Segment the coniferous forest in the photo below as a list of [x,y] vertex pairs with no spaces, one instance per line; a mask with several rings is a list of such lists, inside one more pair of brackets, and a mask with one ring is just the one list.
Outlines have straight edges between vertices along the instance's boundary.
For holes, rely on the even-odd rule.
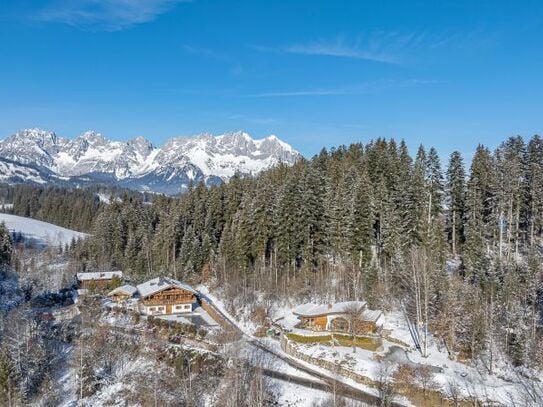
[[13,204],[7,211],[19,216],[28,217],[56,224],[68,228],[86,232],[92,229],[93,221],[106,203],[100,196],[109,197],[108,199],[119,200],[121,196],[137,196],[146,201],[149,196],[128,190],[109,186],[94,186],[82,189],[66,188],[52,186],[16,185],[0,184],[0,201]]
[[527,141],[520,137],[509,137],[493,151],[479,144],[470,163],[457,151],[445,159],[434,148],[422,146],[411,156],[405,143],[382,139],[324,151],[308,160],[302,159],[291,167],[279,166],[252,178],[234,177],[229,183],[209,188],[197,184],[179,198],[159,196],[149,205],[134,195],[102,207],[94,219],[91,239],[71,245],[80,270],[121,269],[135,283],[160,274],[196,283],[203,282],[219,285],[234,303],[242,304],[254,301],[256,292],[271,301],[307,300],[322,301],[363,299],[382,310],[404,309],[411,318],[441,339],[449,350],[471,360],[483,358],[490,373],[497,357],[505,358],[514,365],[543,366],[543,341],[542,337],[543,293],[542,247],[543,241],[543,140],[536,135]]

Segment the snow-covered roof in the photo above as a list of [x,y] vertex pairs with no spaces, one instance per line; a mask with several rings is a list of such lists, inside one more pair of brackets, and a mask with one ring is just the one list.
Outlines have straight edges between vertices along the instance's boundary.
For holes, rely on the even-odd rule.
[[117,277],[122,278],[122,271],[110,271],[106,272],[89,272],[77,273],[77,278],[79,281],[98,280],[107,280],[111,279],[116,276]]
[[382,311],[378,310],[369,310],[367,309],[362,313],[361,318],[362,320],[367,321],[377,322],[381,316],[382,315]]
[[137,288],[131,285],[127,284],[116,288],[110,292],[109,291],[108,296],[116,295],[117,294],[124,293],[129,295],[132,296],[137,292]]
[[137,290],[138,290],[142,298],[164,290],[170,288],[179,288],[190,292],[194,294],[198,293],[191,287],[176,280],[166,277],[158,277],[141,284],[137,286]]
[[322,304],[308,303],[297,306],[292,312],[296,315],[304,317],[310,317],[326,315],[333,314],[339,314],[344,313],[352,307],[357,307],[362,310],[365,309],[367,303],[364,301],[348,301],[344,302],[340,302],[332,304]]

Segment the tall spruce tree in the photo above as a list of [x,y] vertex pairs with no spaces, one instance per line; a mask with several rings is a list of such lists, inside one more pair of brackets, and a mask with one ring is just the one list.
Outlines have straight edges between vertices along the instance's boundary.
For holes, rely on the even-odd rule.
[[532,138],[528,144],[527,151],[527,209],[528,231],[528,239],[531,246],[541,243],[541,239],[543,235],[543,140],[537,135]]
[[523,226],[525,218],[526,205],[526,195],[528,188],[526,177],[526,148],[523,139],[519,136],[509,138],[506,142],[502,143],[496,152],[496,161],[497,169],[496,173],[499,178],[499,182],[496,186],[496,221],[498,232],[498,249],[500,256],[500,260],[503,251],[505,248],[508,258],[514,253],[518,258],[519,248],[519,244],[523,237]]
[[409,225],[410,225],[409,232],[411,236],[411,244],[419,244],[424,240],[428,232],[428,210],[430,199],[428,184],[428,167],[426,151],[424,147],[420,144],[414,164],[410,188],[409,217],[410,218]]
[[352,232],[350,238],[350,248],[354,263],[360,268],[369,266],[372,255],[371,249],[374,244],[374,232],[373,227],[374,223],[373,196],[371,185],[365,170],[363,168],[358,180],[355,184],[352,194],[350,221]]
[[490,271],[490,263],[488,247],[492,244],[493,234],[493,216],[495,212],[495,185],[493,176],[495,169],[494,160],[486,146],[479,145],[473,159],[470,171],[470,176],[467,187],[465,211],[466,215],[464,261],[465,268],[468,278],[472,281],[476,281],[482,284],[486,281],[487,276]]
[[463,159],[460,152],[456,151],[451,154],[447,171],[446,190],[447,214],[447,228],[448,240],[450,243],[452,256],[456,257],[464,240],[464,234],[465,188],[466,177],[464,168]]

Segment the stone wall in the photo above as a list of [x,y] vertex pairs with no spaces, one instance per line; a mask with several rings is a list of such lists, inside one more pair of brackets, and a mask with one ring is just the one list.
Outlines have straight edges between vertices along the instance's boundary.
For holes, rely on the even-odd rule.
[[298,350],[295,342],[290,340],[284,335],[282,335],[280,341],[282,350],[289,355],[311,364],[325,369],[341,376],[349,378],[359,383],[372,386],[376,386],[378,383],[367,377],[357,373],[349,369],[330,361],[314,357],[306,354]]
[[[351,379],[358,383],[364,384],[376,388],[379,383],[369,378],[343,366],[337,364],[333,362],[308,355],[298,350],[296,346],[296,342],[290,340],[283,334],[280,340],[282,350],[290,356],[327,370],[331,373]],[[449,399],[437,389],[429,389],[425,391],[413,385],[405,385],[397,386],[398,393],[406,397],[414,405],[428,406],[459,407],[472,407],[475,405],[480,405],[477,400],[458,400],[454,402]]]

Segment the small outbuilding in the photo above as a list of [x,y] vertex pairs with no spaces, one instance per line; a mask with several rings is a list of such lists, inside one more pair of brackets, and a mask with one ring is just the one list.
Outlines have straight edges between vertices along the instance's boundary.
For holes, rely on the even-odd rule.
[[113,301],[117,302],[121,302],[129,299],[134,297],[134,296],[137,292],[137,288],[131,285],[127,284],[121,286],[116,288],[108,293],[108,297],[112,299]]
[[317,331],[353,332],[356,334],[366,334],[376,332],[379,328],[379,320],[382,314],[380,310],[368,310],[366,301],[348,301],[331,304],[320,304],[308,303],[300,305],[293,310],[293,314],[297,316],[300,321],[299,326],[300,328]]

